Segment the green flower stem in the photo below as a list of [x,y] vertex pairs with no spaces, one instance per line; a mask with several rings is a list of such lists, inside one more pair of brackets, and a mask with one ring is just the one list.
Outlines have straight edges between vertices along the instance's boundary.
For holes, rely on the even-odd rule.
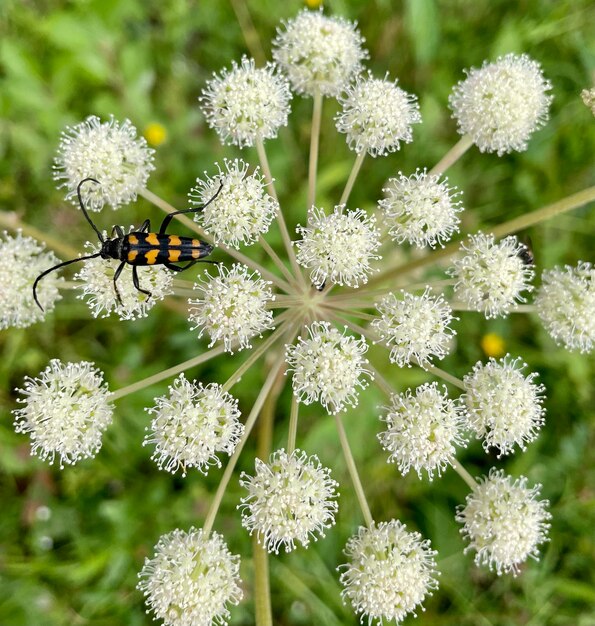
[[473,139],[468,135],[463,135],[461,138],[446,154],[429,172],[429,175],[441,175],[450,167],[460,159],[473,144]]
[[238,459],[249,436],[256,422],[257,418],[270,391],[274,384],[277,375],[284,362],[284,354],[282,353],[276,360],[274,365],[271,369],[258,395],[245,423],[245,428],[241,438],[238,443],[234,452],[227,465],[209,509],[203,527],[206,534],[210,533],[218,510],[232,474],[235,468]]
[[[267,550],[259,542],[258,533],[253,533],[252,538],[254,573],[255,622],[257,626],[272,626],[272,614],[270,592],[269,559]],[[257,434],[257,453],[259,459],[267,460],[271,452],[274,417],[278,399],[286,379],[283,373],[284,368],[280,367],[274,383],[265,401],[258,421]],[[271,364],[275,361],[273,357]]]
[[[203,526],[204,531],[208,534],[211,530],[224,494],[227,488],[230,479],[243,448],[250,434],[267,396],[274,384],[277,376],[284,364],[285,354],[283,350],[272,366],[266,379],[246,421],[243,435],[237,445],[236,448],[227,465],[218,487],[217,491],[213,499]],[[290,325],[290,330],[287,337],[287,341],[291,342],[297,332],[297,324]]]
[[262,235],[259,238],[259,243],[276,265],[283,274],[290,285],[295,289],[298,285],[296,280],[275,251],[266,240]]
[[297,434],[299,403],[296,395],[292,392],[292,399],[290,413],[289,430],[288,437],[287,450],[287,454],[290,455],[295,449]]
[[329,310],[330,313],[340,311],[343,315],[347,315],[353,317],[370,321],[377,319],[377,315],[374,315],[355,310],[357,308],[369,308],[373,305],[366,304],[354,305],[347,305],[328,303],[324,303],[322,308]]
[[254,590],[255,622],[256,626],[273,626],[272,616],[269,567],[269,559],[268,552],[259,541],[258,534],[254,533],[252,537],[254,572]]
[[319,90],[315,92],[313,99],[313,111],[311,132],[308,181],[307,212],[314,205],[316,193],[317,165],[318,160],[319,144],[321,121],[323,97]]
[[76,258],[80,255],[79,251],[64,243],[60,240],[49,235],[47,233],[27,224],[22,221],[16,212],[0,211],[0,226],[8,229],[14,231],[20,230],[25,235],[44,243],[49,247],[65,258]]
[[234,11],[248,50],[250,54],[259,66],[266,64],[267,59],[262,46],[258,32],[255,27],[248,8],[248,4],[242,0],[229,0]]
[[276,323],[282,324],[274,331],[255,349],[251,352],[249,356],[222,386],[223,390],[228,392],[239,381],[244,374],[277,340],[287,330],[288,318],[294,319],[300,314],[293,311],[287,310],[275,319]]
[[111,394],[110,399],[116,401],[128,395],[183,372],[218,356],[224,352],[224,344],[211,349],[198,356],[165,370],[117,390]]
[[346,434],[341,418],[337,412],[334,416],[339,437],[343,453],[354,489],[365,521],[368,527],[372,527],[373,519],[358,472],[356,465]]
[[476,481],[474,479],[460,463],[460,462],[453,458],[452,465],[455,470],[463,480],[467,483],[469,487],[473,490],[478,486]]
[[395,392],[392,387],[384,377],[380,373],[375,367],[368,363],[368,367],[372,373],[374,377],[374,382],[380,389],[384,393],[390,398]]
[[[280,289],[288,293],[293,292],[291,286],[286,282],[249,257],[238,251],[223,244],[214,244],[213,238],[196,223],[185,215],[177,215],[174,217],[187,227],[195,232],[203,239],[209,243],[216,245],[220,250],[252,269],[257,271],[266,279],[270,281]],[[140,191],[141,196],[168,214],[174,212],[178,209],[147,189]]]
[[[297,279],[302,286],[305,286],[304,279],[297,261],[285,220],[280,205],[276,215],[280,231],[292,268]],[[276,191],[264,145],[263,140],[257,140],[255,144],[262,169],[266,180],[268,184],[268,190],[271,196],[278,202],[278,197]]]
[[[527,228],[584,205],[595,200],[595,185],[576,193],[556,202],[503,223],[493,228],[484,228],[485,232],[492,233],[497,239]],[[381,284],[396,277],[404,275],[422,267],[448,259],[459,251],[461,241],[450,243],[444,248],[386,271],[369,280],[368,287]]]
[[[536,307],[533,305],[524,304],[520,304],[510,308],[510,313],[532,313],[536,311]],[[453,311],[477,311],[477,309],[473,308],[466,304],[459,302],[450,302],[449,305]]]
[[339,203],[340,206],[346,204],[352,190],[355,181],[359,172],[364,159],[367,154],[365,150],[360,151],[357,155]]
[[[463,390],[467,390],[463,382],[463,381],[443,370],[439,368],[432,365],[426,364],[423,368],[429,373],[437,377],[441,378],[447,382]],[[418,362],[417,365],[421,366]]]

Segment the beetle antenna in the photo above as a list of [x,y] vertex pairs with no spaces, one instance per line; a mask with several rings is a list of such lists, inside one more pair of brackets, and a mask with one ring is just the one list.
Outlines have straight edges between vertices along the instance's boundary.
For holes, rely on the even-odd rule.
[[83,211],[84,216],[98,236],[101,243],[105,241],[103,236],[91,219],[84,205],[81,194],[81,187],[85,182],[90,181],[100,185],[101,183],[97,180],[91,177],[87,177],[79,182],[77,189],[77,194],[81,210]]
[[65,266],[76,262],[90,259],[99,257],[101,253],[100,252],[95,254],[81,257],[74,259],[69,260],[58,264],[46,270],[39,275],[36,279],[33,285],[33,296],[36,303],[43,312],[44,310],[39,301],[37,295],[37,286],[41,279],[45,277],[48,274],[56,270]]

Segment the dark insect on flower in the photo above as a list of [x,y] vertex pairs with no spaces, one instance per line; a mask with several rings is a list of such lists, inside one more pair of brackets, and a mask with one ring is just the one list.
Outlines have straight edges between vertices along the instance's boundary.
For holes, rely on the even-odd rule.
[[533,251],[531,238],[529,236],[525,236],[521,244],[521,248],[518,253],[518,257],[522,260],[525,265],[534,265],[535,261]]
[[[214,196],[206,204],[188,209],[176,211],[167,215],[162,222],[158,233],[150,232],[150,220],[145,220],[138,230],[125,234],[121,226],[115,225],[112,229],[112,238],[105,238],[90,218],[81,197],[81,188],[84,183],[89,181],[100,184],[96,179],[88,177],[81,181],[77,187],[77,194],[80,206],[86,219],[96,233],[101,243],[101,250],[97,253],[66,261],[47,269],[38,276],[33,285],[33,294],[35,302],[44,311],[37,297],[37,285],[47,274],[72,263],[95,258],[114,259],[121,261],[114,274],[113,280],[115,293],[119,303],[123,304],[117,286],[117,281],[125,265],[132,265],[132,275],[134,287],[150,299],[152,293],[140,287],[137,267],[160,264],[173,271],[180,272],[199,262],[217,263],[213,261],[202,261],[213,251],[213,246],[203,241],[193,238],[166,234],[166,230],[175,215],[202,211],[209,204],[215,200],[222,188],[222,183]],[[177,262],[188,262],[185,266],[176,265]]]

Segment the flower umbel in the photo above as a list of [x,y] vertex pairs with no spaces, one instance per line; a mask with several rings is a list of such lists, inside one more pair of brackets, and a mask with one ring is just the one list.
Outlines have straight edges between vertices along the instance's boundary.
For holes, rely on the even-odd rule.
[[57,156],[54,162],[54,179],[63,182],[58,186],[67,188],[66,199],[78,205],[77,186],[84,179],[90,177],[98,180],[100,184],[87,185],[82,196],[86,209],[93,211],[100,211],[106,203],[115,209],[136,199],[137,195],[146,185],[150,172],[154,169],[153,162],[154,151],[148,147],[145,139],[137,136],[137,130],[128,119],[121,124],[111,116],[109,121],[102,123],[98,116],[89,116],[85,121],[67,129],[62,134]]
[[240,413],[237,400],[215,383],[204,385],[195,381],[189,382],[182,373],[169,388],[169,395],[155,398],[155,406],[146,410],[153,415],[149,434],[145,437],[144,445],[155,444],[155,450],[152,456],[159,468],[174,473],[181,469],[183,477],[188,469],[194,467],[205,475],[211,465],[222,466],[216,453],[221,452],[232,454],[244,429],[243,425],[239,422]]
[[461,202],[455,199],[461,193],[448,186],[446,177],[442,182],[438,175],[428,175],[426,171],[417,170],[412,176],[406,177],[400,173],[398,178],[391,178],[383,190],[387,197],[377,203],[383,214],[384,222],[388,227],[391,238],[399,243],[407,242],[418,247],[442,245],[452,237],[453,233],[458,231],[459,220],[457,213],[462,211]]
[[364,40],[356,29],[355,24],[339,17],[327,17],[320,11],[315,12],[304,10],[293,19],[284,23],[285,29],[278,29],[277,37],[273,42],[273,57],[288,77],[294,90],[298,93],[312,96],[318,92],[326,96],[337,96],[361,69],[361,61],[369,55],[362,47]]
[[147,559],[139,575],[138,587],[145,596],[147,604],[157,619],[162,619],[166,626],[227,626],[230,615],[228,604],[238,604],[243,595],[239,582],[239,556],[231,554],[222,536],[215,532],[207,534],[201,529],[191,528],[188,533],[178,529],[162,536],[156,545],[154,558]]
[[[193,204],[205,205],[204,211],[196,214],[195,220],[203,224],[206,231],[212,234],[214,241],[238,249],[241,244],[250,245],[256,242],[259,236],[266,233],[279,208],[277,201],[273,199],[267,191],[264,179],[257,166],[253,174],[248,175],[249,165],[240,159],[230,161],[225,159],[225,171],[216,163],[219,173],[212,178],[205,175],[204,179],[196,179],[197,186],[191,189],[189,198]],[[209,202],[218,193],[217,197]],[[219,190],[221,183],[223,187]]]
[[564,346],[568,349],[583,352],[590,352],[595,344],[595,269],[591,263],[579,262],[576,267],[568,266],[543,271],[541,284],[535,297],[535,305],[544,326],[557,343]]
[[525,302],[522,291],[530,292],[533,288],[530,284],[534,276],[534,266],[528,263],[523,253],[526,249],[525,245],[518,242],[516,237],[510,236],[495,244],[493,235],[478,234],[469,237],[467,242],[461,245],[461,249],[464,253],[462,257],[455,260],[449,273],[456,281],[454,288],[455,295],[472,310],[481,312],[488,318],[507,315],[511,309],[516,308],[518,302]]
[[410,143],[413,139],[411,125],[422,121],[416,97],[397,87],[397,81],[392,82],[387,80],[375,79],[370,75],[366,78],[358,77],[354,85],[346,89],[346,95],[338,98],[342,106],[342,112],[337,115],[336,120],[337,131],[345,133],[348,146],[357,153],[367,152],[373,157],[385,155],[400,149],[400,142]]
[[462,397],[469,412],[469,425],[478,438],[483,439],[484,448],[495,447],[499,449],[499,456],[512,453],[516,444],[524,451],[527,443],[534,440],[544,422],[545,410],[542,406],[545,387],[532,381],[538,376],[535,372],[526,376],[521,372],[527,365],[522,363],[520,358],[512,359],[508,355],[497,361],[491,357],[487,364],[477,363],[470,374],[463,378],[466,392]]
[[371,326],[378,334],[382,343],[390,349],[390,361],[402,367],[416,361],[422,367],[427,366],[433,357],[441,359],[449,352],[452,337],[457,333],[448,326],[453,319],[452,310],[442,295],[433,296],[428,286],[422,295],[418,296],[402,291],[402,299],[399,299],[391,292],[376,305],[380,316],[372,321]]
[[464,525],[460,532],[470,541],[465,551],[476,550],[475,561],[477,565],[489,565],[490,569],[495,569],[498,575],[511,572],[515,575],[519,574],[521,564],[529,557],[538,558],[538,545],[547,541],[548,521],[551,517],[546,508],[549,504],[547,500],[538,500],[541,484],[529,489],[525,476],[515,480],[500,470],[492,469],[487,477],[468,495],[465,507],[459,507],[456,520]]
[[330,476],[330,470],[322,466],[316,456],[309,456],[303,451],[295,450],[289,455],[282,448],[271,455],[267,464],[256,458],[254,477],[242,472],[240,484],[248,490],[248,495],[242,498],[242,523],[251,533],[256,531],[259,539],[268,551],[277,553],[282,545],[287,553],[296,548],[296,542],[307,548],[311,539],[315,540],[324,535],[324,530],[334,525],[334,516],[338,507],[335,500],[337,496],[336,489],[338,485]]
[[192,330],[199,329],[199,338],[206,331],[211,340],[209,347],[213,346],[217,341],[223,340],[227,353],[237,349],[241,350],[252,346],[250,340],[255,336],[260,336],[262,332],[273,327],[273,313],[265,307],[274,297],[269,287],[270,283],[261,279],[259,272],[250,273],[247,267],[235,263],[230,270],[218,265],[219,276],[212,277],[208,274],[193,286],[199,293],[198,299],[189,299],[189,319],[192,325]]
[[341,566],[342,572],[340,579],[343,586],[342,597],[350,602],[362,622],[367,618],[368,624],[375,623],[380,626],[387,620],[399,622],[415,610],[432,591],[437,588],[435,556],[437,552],[431,549],[429,540],[423,540],[419,533],[407,531],[406,526],[398,521],[393,520],[374,524],[368,528],[360,527],[358,533],[350,538],[344,550],[349,562]]
[[30,433],[32,447],[32,453],[52,464],[58,455],[61,469],[66,464],[73,464],[84,458],[94,457],[100,449],[103,432],[111,424],[113,407],[103,375],[92,363],[84,362],[65,364],[54,358],[37,379],[26,377],[24,389],[17,389],[26,397],[16,400],[24,406],[13,411],[16,433]]
[[307,227],[298,226],[298,230],[303,239],[297,242],[298,252],[297,257],[298,263],[310,271],[310,278],[315,286],[322,286],[327,279],[337,284],[357,287],[366,282],[373,269],[370,262],[382,258],[376,254],[380,244],[380,233],[375,224],[375,218],[359,210],[344,212],[344,205],[335,206],[334,212],[327,216],[323,210],[312,207],[309,213],[309,223]]
[[43,319],[46,313],[54,309],[55,303],[62,298],[57,288],[64,280],[53,273],[38,284],[37,295],[45,313],[40,310],[33,298],[32,288],[37,276],[47,269],[59,263],[59,259],[51,252],[45,250],[43,244],[30,237],[25,237],[18,230],[15,236],[11,236],[4,232],[0,234],[0,294],[0,330],[12,327],[25,328]]
[[465,410],[460,404],[448,398],[445,386],[442,392],[435,383],[425,383],[413,391],[391,396],[391,406],[385,408],[387,414],[380,418],[387,423],[387,430],[378,435],[382,447],[391,454],[387,460],[397,464],[401,473],[406,474],[412,467],[421,479],[422,470],[426,471],[431,481],[435,472],[440,476],[447,466],[451,465],[455,457],[455,446],[463,446],[467,443],[462,433],[466,420]]
[[467,72],[467,78],[455,86],[449,100],[453,115],[457,119],[459,134],[469,134],[481,152],[497,152],[498,156],[514,151],[523,151],[527,149],[527,143],[533,132],[543,126],[547,120],[552,96],[545,93],[551,89],[551,84],[544,78],[540,65],[525,54],[520,55],[508,54],[492,63],[485,62],[480,69],[473,68]]
[[286,125],[290,107],[291,94],[287,80],[275,71],[275,66],[269,63],[263,68],[256,68],[254,60],[244,56],[239,65],[234,62],[231,71],[223,70],[220,76],[215,74],[204,90],[200,101],[209,126],[215,130],[223,143],[230,143],[241,147],[252,146],[258,141],[276,137],[280,127]]
[[362,376],[372,376],[365,366],[368,362],[363,356],[368,348],[364,338],[357,338],[342,333],[328,322],[314,322],[307,328],[309,336],[306,340],[299,336],[297,345],[287,346],[287,371],[292,373],[293,392],[301,403],[308,404],[318,400],[331,415],[345,409],[345,405],[357,406],[357,388],[367,388],[367,381]]

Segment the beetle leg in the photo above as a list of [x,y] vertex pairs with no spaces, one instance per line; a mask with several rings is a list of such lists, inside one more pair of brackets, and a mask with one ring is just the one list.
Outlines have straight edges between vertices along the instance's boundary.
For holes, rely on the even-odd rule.
[[152,297],[152,293],[140,287],[139,278],[137,270],[137,266],[133,265],[132,268],[132,272],[133,284],[136,289],[147,296],[147,300],[151,298]]
[[120,305],[123,306],[123,304],[117,285],[117,281],[126,263],[126,261],[122,261],[121,263],[116,270],[114,276],[113,281],[116,297]]
[[161,225],[159,230],[159,234],[164,234],[166,230],[174,216],[181,214],[196,212],[200,212],[216,199],[220,192],[223,186],[223,182],[221,182],[219,188],[212,198],[210,198],[206,204],[188,209],[176,211],[168,214],[164,219]]
[[150,220],[148,219],[146,219],[138,229],[137,232],[150,232]]
[[112,238],[114,237],[114,233],[116,234],[117,238],[122,238],[126,235],[125,234],[121,226],[117,225],[112,226],[111,237]]

